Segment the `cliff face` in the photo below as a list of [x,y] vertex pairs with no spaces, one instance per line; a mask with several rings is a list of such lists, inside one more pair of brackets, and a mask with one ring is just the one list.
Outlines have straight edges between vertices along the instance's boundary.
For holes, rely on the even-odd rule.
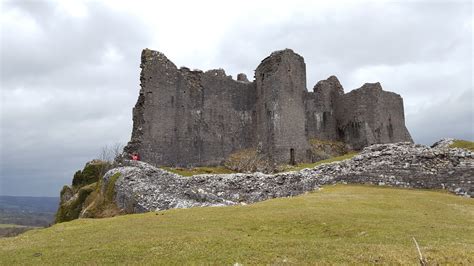
[[308,140],[315,139],[335,141],[343,141],[356,150],[374,143],[386,143],[404,141],[412,141],[404,122],[403,101],[399,95],[383,91],[380,84],[366,84],[361,88],[346,94],[337,78],[333,76],[316,84],[312,93],[306,90],[306,72],[304,58],[289,49],[275,52],[263,60],[256,70],[254,82],[249,82],[243,73],[235,80],[225,74],[224,70],[192,71],[184,67],[179,69],[162,53],[146,49],[142,51],[139,99],[133,111],[133,127],[132,138],[124,151],[129,152],[139,152],[143,161],[158,165],[189,167],[203,165],[220,165],[232,153],[248,148],[255,149],[264,154],[271,163],[284,164],[310,161],[314,158]]

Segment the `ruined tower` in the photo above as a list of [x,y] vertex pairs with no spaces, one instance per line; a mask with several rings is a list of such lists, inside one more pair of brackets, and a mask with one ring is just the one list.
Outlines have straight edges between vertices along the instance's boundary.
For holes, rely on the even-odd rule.
[[336,140],[340,139],[338,131],[337,110],[339,105],[337,104],[344,93],[343,88],[336,76],[332,76],[327,79],[319,81],[314,87],[312,92],[306,92],[305,99],[306,125],[306,134],[309,139],[332,140]]
[[303,100],[306,89],[306,70],[304,58],[289,49],[273,52],[269,57],[265,58],[257,68],[255,74],[257,94],[256,109],[257,116],[256,120],[257,134],[257,143],[262,146],[263,153],[268,154],[269,160],[277,162],[293,163],[296,161],[304,161],[306,157],[309,146],[305,133],[305,113]]
[[375,143],[390,143],[406,141],[412,142],[411,136],[405,126],[403,101],[400,95],[391,92],[383,91],[380,83],[366,83],[360,88],[343,95],[337,99],[337,105],[338,133],[340,139],[345,142],[351,144],[352,148],[357,149],[361,149],[366,146]]
[[313,92],[308,92],[306,86],[306,72],[304,58],[289,49],[274,52],[263,60],[256,70],[254,81],[249,81],[244,74],[239,74],[236,81],[221,69],[210,70],[205,72],[182,67],[178,69],[165,55],[160,52],[144,49],[141,58],[140,90],[138,99],[133,111],[133,126],[132,137],[124,152],[139,152],[143,161],[158,165],[187,167],[205,165],[221,165],[232,153],[246,149],[257,149],[267,159],[276,164],[284,164],[308,161],[312,158],[309,140],[316,139],[335,141],[343,141],[357,150],[374,143],[383,143],[405,141],[412,141],[405,124],[402,98],[395,93],[383,91],[379,83],[369,84],[345,94],[343,88],[334,75],[317,83]]

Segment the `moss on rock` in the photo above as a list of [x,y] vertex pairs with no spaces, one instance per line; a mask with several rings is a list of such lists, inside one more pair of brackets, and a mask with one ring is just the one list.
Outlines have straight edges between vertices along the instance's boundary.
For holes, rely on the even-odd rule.
[[109,162],[98,160],[94,160],[87,163],[82,171],[77,171],[74,175],[72,183],[73,188],[76,190],[84,186],[97,182],[103,175],[107,170],[111,168],[111,164]]
[[110,177],[110,178],[105,191],[101,191],[103,179],[101,178],[95,190],[89,197],[86,201],[87,203],[80,216],[80,217],[85,218],[98,218],[109,217],[117,215],[121,213],[114,200],[115,194],[115,183],[120,176],[120,173],[117,173]]
[[56,214],[56,218],[55,222],[58,223],[73,220],[78,218],[84,206],[84,203],[89,195],[96,189],[96,182],[91,184],[83,187],[79,189],[77,193],[69,200],[65,202],[61,202],[61,203]]
[[116,180],[120,177],[119,173],[112,176],[108,184],[107,190],[103,192],[100,190],[104,173],[113,166],[108,162],[98,160],[94,160],[87,163],[82,171],[77,171],[74,175],[71,187],[67,186],[63,187],[60,193],[61,201],[56,216],[55,222],[57,223],[74,220],[83,217],[109,217],[118,214],[119,210],[114,201],[115,189],[114,189]]
[[114,199],[115,193],[115,184],[117,180],[121,175],[120,173],[115,173],[115,174],[111,176],[107,185],[107,188],[105,192],[105,197],[107,201],[111,201],[111,203]]

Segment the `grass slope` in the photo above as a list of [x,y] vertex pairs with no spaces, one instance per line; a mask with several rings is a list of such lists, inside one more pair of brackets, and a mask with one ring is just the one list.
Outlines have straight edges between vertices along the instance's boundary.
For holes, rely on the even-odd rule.
[[[162,169],[187,177],[200,174],[226,174],[237,173],[230,169],[220,166],[216,167],[197,167],[189,169],[183,168],[162,167]],[[305,168],[312,168],[318,165],[325,163],[329,163],[333,162],[340,161],[351,158],[358,154],[357,152],[349,152],[349,153],[342,155],[319,161],[312,163],[302,163],[295,166],[288,166],[284,168],[283,172],[292,171],[297,171],[301,170]]]
[[[39,227],[28,226],[13,224],[0,224],[0,238],[3,237],[10,237],[18,235],[32,229],[38,228]],[[0,261],[1,263],[1,258]]]
[[150,263],[171,264],[193,263],[198,264],[233,264],[237,262],[242,264],[319,263],[389,263],[416,264],[418,255],[411,237],[416,238],[429,262],[474,264],[474,201],[442,192],[388,188],[382,187],[337,185],[325,187],[323,190],[292,198],[280,198],[245,206],[176,209],[161,212],[121,216],[103,219],[82,219],[55,225],[47,229],[33,230],[14,238],[0,239],[0,264],[80,264],[115,263],[138,264]]
[[474,142],[470,141],[462,140],[455,140],[451,146],[450,144],[450,147],[455,148],[463,148],[472,151],[474,151]]

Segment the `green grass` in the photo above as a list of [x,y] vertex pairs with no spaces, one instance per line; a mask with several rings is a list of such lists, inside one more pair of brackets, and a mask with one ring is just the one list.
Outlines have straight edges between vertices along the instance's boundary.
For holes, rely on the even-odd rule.
[[312,168],[319,165],[326,163],[328,163],[350,159],[359,153],[355,152],[349,152],[349,153],[339,156],[338,156],[323,160],[312,163],[305,163],[299,164],[295,166],[291,166],[285,169],[285,171],[297,171],[301,170],[305,168]]
[[229,169],[224,167],[219,166],[217,167],[197,167],[188,169],[184,168],[180,168],[162,167],[164,170],[184,176],[191,176],[201,174],[228,174],[235,173],[235,171]]
[[107,185],[106,192],[105,196],[106,200],[111,201],[109,202],[113,201],[113,199],[115,195],[115,184],[117,180],[121,175],[120,173],[116,173],[112,176],[111,176],[109,181]]
[[[188,169],[184,168],[160,167],[167,171],[178,174],[182,176],[187,176],[187,177],[200,174],[229,174],[237,172],[222,166],[217,166],[215,167],[197,167]],[[352,158],[353,156],[357,155],[357,152],[350,152],[344,155],[335,157],[313,163],[305,163],[299,164],[295,166],[290,166],[284,167],[284,172],[289,171],[297,171],[301,170],[305,168],[311,168],[324,163],[328,163]]]
[[449,147],[456,148],[463,148],[472,151],[474,151],[474,142],[470,141],[462,140],[455,140],[454,143]]
[[430,263],[474,264],[474,200],[436,191],[399,189],[382,187],[337,185],[326,187],[322,190],[297,197],[276,199],[246,206],[214,207],[169,210],[156,213],[128,215],[102,219],[81,219],[55,225],[49,228],[29,231],[15,238],[0,239],[0,265],[19,264],[184,264],[272,264],[293,263],[297,264],[332,263],[369,264],[375,263],[392,264],[418,264],[418,256],[412,237],[416,238],[423,254]]

